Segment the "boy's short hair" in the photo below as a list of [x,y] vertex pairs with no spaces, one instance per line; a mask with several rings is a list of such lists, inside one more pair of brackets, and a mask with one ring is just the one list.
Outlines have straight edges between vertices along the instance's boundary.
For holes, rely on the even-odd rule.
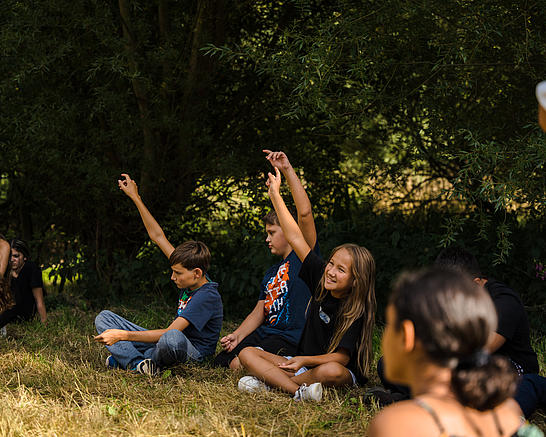
[[[264,225],[275,225],[280,226],[280,224],[276,211],[272,208],[266,215],[262,217],[262,221]],[[297,213],[294,207],[289,206],[288,209],[293,218],[297,221]]]
[[209,249],[203,242],[190,240],[183,243],[176,247],[169,258],[170,265],[180,264],[187,269],[191,270],[197,268],[201,269],[204,275],[207,272],[210,265],[211,257]]
[[458,247],[450,247],[442,250],[435,260],[434,265],[453,269],[468,274],[473,278],[482,278],[483,276],[477,260],[473,254],[462,248]]

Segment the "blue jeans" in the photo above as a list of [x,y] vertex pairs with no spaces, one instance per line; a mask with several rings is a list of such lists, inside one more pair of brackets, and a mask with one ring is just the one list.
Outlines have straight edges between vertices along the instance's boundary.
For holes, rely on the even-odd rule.
[[[138,363],[144,359],[151,359],[160,368],[167,367],[190,360],[197,361],[201,361],[202,357],[199,351],[193,346],[184,333],[176,329],[171,329],[162,335],[157,343],[149,343],[129,341],[119,341],[112,345],[106,347],[119,364],[121,368],[128,369],[134,369]],[[108,310],[104,310],[98,314],[95,320],[96,331],[100,334],[108,329],[119,329],[129,331],[145,331],[146,329],[135,324]]]
[[538,408],[542,408],[546,407],[546,378],[543,377],[537,374],[524,374],[521,378],[514,398],[522,410],[526,418],[529,418],[534,411]]

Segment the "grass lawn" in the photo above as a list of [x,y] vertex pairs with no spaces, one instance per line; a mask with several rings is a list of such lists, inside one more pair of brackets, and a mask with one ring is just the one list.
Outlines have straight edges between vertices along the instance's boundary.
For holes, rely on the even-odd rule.
[[[46,327],[37,322],[8,326],[8,338],[0,338],[0,436],[42,435],[47,436],[181,436],[185,435],[214,436],[219,435],[244,436],[363,435],[370,420],[377,411],[377,407],[364,405],[363,396],[366,388],[327,390],[321,404],[297,403],[278,391],[252,395],[237,391],[237,380],[241,375],[226,370],[195,366],[178,366],[154,378],[122,371],[106,370],[104,363],[107,353],[105,348],[93,342],[95,310],[89,310],[86,301],[75,301],[50,304],[49,321]],[[150,305],[138,308],[134,302],[135,307],[109,307],[114,311],[146,327],[153,328],[168,325],[174,310],[165,304]],[[545,415],[539,412],[533,421],[544,429]],[[537,345],[541,352],[541,366],[543,370],[545,343],[542,339]],[[234,327],[225,322],[224,332]],[[372,379],[369,385],[376,385],[378,381]]]

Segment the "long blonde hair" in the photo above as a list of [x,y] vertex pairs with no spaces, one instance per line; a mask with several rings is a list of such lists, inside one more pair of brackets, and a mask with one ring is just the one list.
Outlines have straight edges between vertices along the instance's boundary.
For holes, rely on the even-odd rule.
[[[340,307],[334,332],[327,353],[333,353],[338,346],[343,336],[358,318],[363,317],[362,329],[357,348],[357,365],[362,374],[366,376],[373,357],[372,342],[376,308],[375,285],[375,276],[376,272],[375,261],[371,253],[364,247],[349,243],[341,245],[332,250],[329,260],[339,249],[345,249],[350,255],[352,260],[351,271],[353,280],[351,289],[343,301]],[[322,301],[329,292],[324,288],[325,274],[324,272],[320,281],[320,289],[317,295],[317,301]]]

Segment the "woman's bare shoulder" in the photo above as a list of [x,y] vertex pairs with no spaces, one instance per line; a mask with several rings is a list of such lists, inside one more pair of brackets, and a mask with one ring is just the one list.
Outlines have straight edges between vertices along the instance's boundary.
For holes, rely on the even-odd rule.
[[404,401],[388,406],[376,415],[370,424],[367,433],[369,437],[425,437],[429,435],[437,435],[437,431],[426,412],[413,401]]

